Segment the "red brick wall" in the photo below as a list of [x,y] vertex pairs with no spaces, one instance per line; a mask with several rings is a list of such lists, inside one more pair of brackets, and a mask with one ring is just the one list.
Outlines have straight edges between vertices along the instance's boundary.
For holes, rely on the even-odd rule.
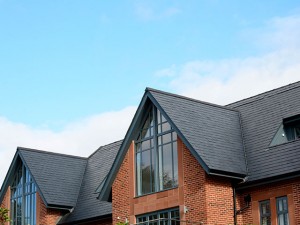
[[37,221],[37,225],[56,225],[62,215],[62,213],[60,210],[47,208],[46,207],[42,199],[38,193],[37,192],[36,209],[37,213],[36,217]]
[[233,194],[230,180],[226,178],[209,176],[207,174],[184,144],[179,139],[178,143],[178,147],[183,149],[183,168],[184,177],[183,175],[184,183],[184,205],[189,209],[185,216],[186,220],[193,222],[201,222],[204,224],[233,224]]
[[[135,223],[135,216],[146,213],[180,206],[182,213],[183,211],[183,201],[182,174],[181,176],[182,169],[178,169],[179,183],[179,187],[174,189],[169,190],[143,196],[139,197],[135,197],[135,187],[134,152],[134,143],[132,143],[125,157],[114,182],[112,188],[112,202],[113,224],[116,224],[118,222],[125,222],[127,218],[130,223]],[[178,156],[178,160],[180,161],[180,156]]]
[[[8,187],[5,195],[2,202],[1,201],[0,207],[2,207],[10,210],[10,187]],[[5,225],[9,225],[9,222],[8,222],[6,223],[5,224]]]
[[113,224],[115,224],[118,222],[125,222],[126,219],[129,219],[130,212],[130,208],[129,179],[129,153],[128,151],[118,173],[112,187],[112,208],[113,220]]
[[[178,188],[170,190],[139,197],[135,197],[134,152],[134,144],[131,145],[117,175],[112,188],[113,224],[128,219],[130,223],[135,223],[135,216],[141,214],[174,207],[179,207],[181,220],[193,222],[200,222],[205,225],[225,225],[234,223],[233,198],[233,193],[231,180],[221,177],[207,175],[205,171],[180,139],[178,137]],[[252,200],[250,207],[237,216],[239,225],[246,224],[259,224],[259,201],[270,198],[271,202],[276,202],[276,197],[287,195],[289,206],[290,225],[300,225],[300,178],[274,184],[261,186],[237,192],[237,210],[245,206],[244,199],[244,195],[251,194]],[[272,225],[277,225],[276,216],[272,221]],[[184,214],[184,206],[189,210]],[[277,214],[273,207],[273,215]]]
[[231,182],[229,179],[221,177],[214,177],[206,175],[205,187],[206,195],[207,217],[207,224],[233,224],[234,220],[233,213],[234,215],[233,202],[233,192]]
[[203,222],[205,225],[207,222],[206,195],[205,190],[205,182],[206,176],[205,172],[200,165],[180,139],[178,139],[178,149],[181,150],[183,157],[183,179],[184,185],[183,189],[184,197],[184,205],[187,207],[188,211],[185,215],[185,219],[188,221],[192,221]]
[[[204,224],[233,224],[233,204],[231,182],[227,179],[216,177],[209,177],[200,165],[180,139],[178,139],[178,188],[170,190],[147,195],[140,197],[135,197],[134,162],[134,144],[131,145],[120,168],[112,187],[113,224],[128,219],[130,223],[135,223],[135,216],[141,214],[174,207],[179,207],[181,220],[187,220],[193,222],[201,222]],[[184,214],[184,206],[188,208],[188,212]]]
[[246,209],[242,214],[238,215],[238,219],[239,223],[244,224],[259,224],[260,217],[259,212],[259,201],[265,200],[269,199],[271,206],[271,213],[272,225],[277,225],[276,206],[276,197],[286,196],[288,197],[288,201],[289,215],[290,225],[300,225],[300,178],[296,179],[274,183],[257,187],[250,188],[237,193],[239,205],[240,204],[242,208],[245,204],[243,199],[245,195],[250,194],[252,198],[252,201],[249,208]]

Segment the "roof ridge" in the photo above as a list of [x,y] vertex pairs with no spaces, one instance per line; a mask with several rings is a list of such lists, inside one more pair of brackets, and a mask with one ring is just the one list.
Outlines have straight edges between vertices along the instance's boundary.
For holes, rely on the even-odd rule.
[[192,98],[177,94],[172,93],[159,90],[147,87],[145,90],[146,91],[151,91],[167,95],[183,99],[199,103],[207,105],[214,107],[221,108],[227,110],[238,112],[239,111],[235,109],[230,107],[225,106],[212,103],[196,99]]
[[81,159],[87,160],[89,158],[85,157],[78,156],[67,154],[54,152],[43,150],[29,148],[18,146],[17,149],[18,150],[28,151],[41,153],[46,154],[54,155],[58,155],[66,157]]
[[89,159],[99,151],[103,148],[108,146],[111,145],[115,144],[124,140],[122,138],[121,140],[115,141],[111,143],[103,145],[96,149],[91,155],[86,158]]
[[[232,106],[235,107],[243,105],[248,104],[261,99],[267,96],[274,96],[274,95],[282,93],[299,87],[300,85],[300,81],[295,81],[297,82],[290,83],[286,85],[282,86],[266,91],[247,98],[242,99],[235,102],[230,103],[224,106],[230,107],[230,105],[234,105],[237,104],[237,106]],[[250,102],[241,103],[244,101],[250,100],[253,99],[253,101],[248,101]],[[280,91],[280,88],[281,89],[288,88],[286,87],[291,87],[285,90]],[[280,92],[277,92],[275,91],[279,91]],[[276,93],[272,93],[274,94],[271,93],[274,92]],[[271,95],[268,95],[269,94]]]

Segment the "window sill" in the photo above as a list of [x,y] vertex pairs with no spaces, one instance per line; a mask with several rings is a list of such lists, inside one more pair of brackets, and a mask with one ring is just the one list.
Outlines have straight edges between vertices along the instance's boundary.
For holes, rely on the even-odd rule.
[[135,196],[134,199],[135,199],[146,196],[155,194],[165,192],[171,190],[176,189],[179,187],[177,186],[170,188],[155,192],[153,192],[142,195]]

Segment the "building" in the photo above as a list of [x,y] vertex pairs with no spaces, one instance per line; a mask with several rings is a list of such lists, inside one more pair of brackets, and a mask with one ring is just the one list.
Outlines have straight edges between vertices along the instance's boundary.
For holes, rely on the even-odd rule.
[[[117,142],[101,148],[106,150],[103,154],[101,149],[87,159],[19,148],[9,170],[1,189],[0,202],[6,206],[12,208],[12,219],[17,220],[32,220],[31,224],[115,224],[119,222],[140,223],[149,225],[164,224],[204,224],[209,225],[224,224],[300,225],[300,81],[292,84],[276,89],[224,106],[217,105],[147,88],[135,115],[123,141]],[[17,211],[13,210],[12,205],[18,204],[19,198],[18,192],[21,169],[25,175],[23,186],[31,185],[33,191],[27,193],[25,188],[21,195],[24,200]],[[22,204],[28,195],[34,210],[29,210],[31,217],[27,215],[27,205]],[[45,217],[54,219],[44,222]]]

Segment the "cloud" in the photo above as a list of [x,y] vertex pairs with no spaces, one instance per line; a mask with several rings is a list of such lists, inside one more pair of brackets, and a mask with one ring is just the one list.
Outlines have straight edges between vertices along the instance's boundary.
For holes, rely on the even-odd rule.
[[300,32],[298,28],[300,27],[300,16],[294,15],[289,17],[279,18],[274,18],[267,22],[264,28],[252,30],[251,39],[252,42],[263,46],[264,51],[261,55],[242,58],[231,58],[219,60],[206,60],[208,61],[198,60],[187,62],[182,65],[173,65],[169,68],[162,69],[154,74],[171,74],[169,85],[175,92],[198,99],[219,104],[227,104],[272,89],[300,80]]
[[17,146],[32,148],[56,152],[81,156],[88,156],[100,146],[123,139],[132,119],[136,109],[136,107],[127,107],[119,111],[108,112],[86,118],[85,119],[68,124],[62,131],[56,132],[46,129],[36,129],[24,124],[12,122],[5,118],[0,117],[0,183],[2,183],[16,150]]
[[180,13],[180,10],[178,8],[174,7],[169,7],[161,11],[155,10],[154,7],[153,7],[149,5],[138,3],[135,7],[135,12],[138,17],[139,18],[144,21],[148,21],[159,20],[171,17],[179,13]]

